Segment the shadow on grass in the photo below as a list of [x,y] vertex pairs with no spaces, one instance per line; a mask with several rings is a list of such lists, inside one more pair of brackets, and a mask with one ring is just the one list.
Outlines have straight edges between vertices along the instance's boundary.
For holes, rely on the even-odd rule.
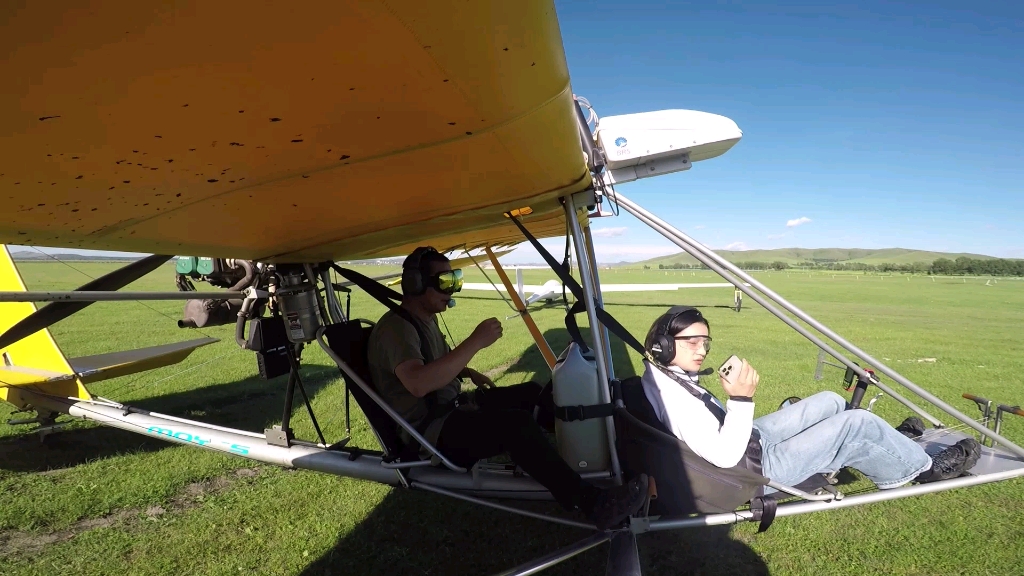
[[[130,403],[133,407],[217,425],[258,432],[280,422],[283,407],[287,375],[268,380],[255,377],[233,382],[143,399]],[[27,428],[24,434],[0,441],[0,469],[13,472],[36,472],[73,467],[89,461],[133,453],[155,452],[176,445],[152,437],[105,426],[84,427],[74,420],[69,428],[49,435],[42,444],[37,435]],[[304,371],[303,382],[311,399],[328,383],[338,376],[337,370],[323,366],[309,365]],[[304,416],[307,412],[297,390],[292,413],[294,418]],[[324,430],[330,442],[329,430]]]
[[[302,571],[302,576],[319,576],[353,574],[378,575],[409,574],[494,574],[535,559],[589,536],[591,532],[549,523],[422,492],[395,489],[361,522],[330,550]],[[641,535],[638,539],[642,568],[645,576],[686,574],[729,575],[766,575],[770,572],[759,556],[744,543],[730,538],[728,526],[703,528]],[[601,545],[542,572],[553,575],[605,574],[608,546]],[[558,507],[552,503],[510,503],[536,511],[555,511]]]

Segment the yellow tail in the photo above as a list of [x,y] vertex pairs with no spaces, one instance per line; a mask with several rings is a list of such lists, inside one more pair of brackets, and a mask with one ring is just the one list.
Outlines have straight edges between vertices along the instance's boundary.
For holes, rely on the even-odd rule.
[[[91,399],[91,396],[79,379],[47,329],[43,329],[19,341],[0,351],[0,399],[8,402],[20,409],[31,408],[31,397],[21,391],[32,391],[67,398]],[[0,292],[26,291],[26,287],[5,245],[0,245]],[[26,302],[0,302],[0,334],[36,311],[35,304]]]

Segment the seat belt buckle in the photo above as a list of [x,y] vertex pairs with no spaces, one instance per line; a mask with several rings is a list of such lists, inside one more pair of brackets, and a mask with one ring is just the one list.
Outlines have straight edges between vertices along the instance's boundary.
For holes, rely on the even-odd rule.
[[577,405],[575,406],[558,406],[556,410],[556,415],[558,415],[559,419],[567,422],[582,421],[584,418],[584,405]]

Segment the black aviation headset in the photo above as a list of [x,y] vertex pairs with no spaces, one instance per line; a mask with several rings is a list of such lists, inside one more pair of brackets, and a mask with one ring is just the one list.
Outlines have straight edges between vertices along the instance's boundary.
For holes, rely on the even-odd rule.
[[462,271],[458,269],[433,275],[429,274],[426,264],[430,261],[426,258],[431,255],[437,255],[444,258],[435,248],[428,246],[416,248],[403,263],[403,268],[401,284],[403,295],[418,296],[423,294],[431,287],[442,293],[451,295],[461,290],[463,283]]
[[676,352],[675,338],[669,331],[672,324],[679,316],[689,313],[693,313],[698,321],[705,322],[701,312],[696,308],[688,306],[674,306],[656,323],[648,352],[657,363],[664,366],[668,365],[675,358]]
[[437,250],[429,246],[416,248],[406,259],[403,264],[403,270],[401,284],[403,295],[414,296],[423,295],[428,287],[426,279],[427,273],[423,264],[425,255],[431,253],[438,254]]

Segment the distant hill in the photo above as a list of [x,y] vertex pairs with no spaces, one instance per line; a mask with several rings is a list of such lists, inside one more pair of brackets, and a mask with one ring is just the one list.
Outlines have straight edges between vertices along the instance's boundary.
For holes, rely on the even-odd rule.
[[11,253],[12,259],[16,261],[53,261],[57,260],[64,261],[116,261],[123,262],[136,260],[139,258],[128,256],[109,256],[86,254],[61,253],[45,254],[40,252],[27,250],[19,250]]
[[[974,259],[993,259],[993,256],[965,253],[945,253],[899,248],[880,249],[832,248],[813,249],[795,248],[785,248],[770,250],[754,250],[738,251],[718,250],[714,252],[731,262],[771,262],[780,261],[792,265],[834,262],[874,264],[890,263],[895,264],[910,264],[919,262],[929,264],[940,257],[954,260],[959,257],[966,257]],[[668,265],[675,264],[698,264],[689,254],[681,253],[652,259],[632,264],[656,267],[660,264]]]

